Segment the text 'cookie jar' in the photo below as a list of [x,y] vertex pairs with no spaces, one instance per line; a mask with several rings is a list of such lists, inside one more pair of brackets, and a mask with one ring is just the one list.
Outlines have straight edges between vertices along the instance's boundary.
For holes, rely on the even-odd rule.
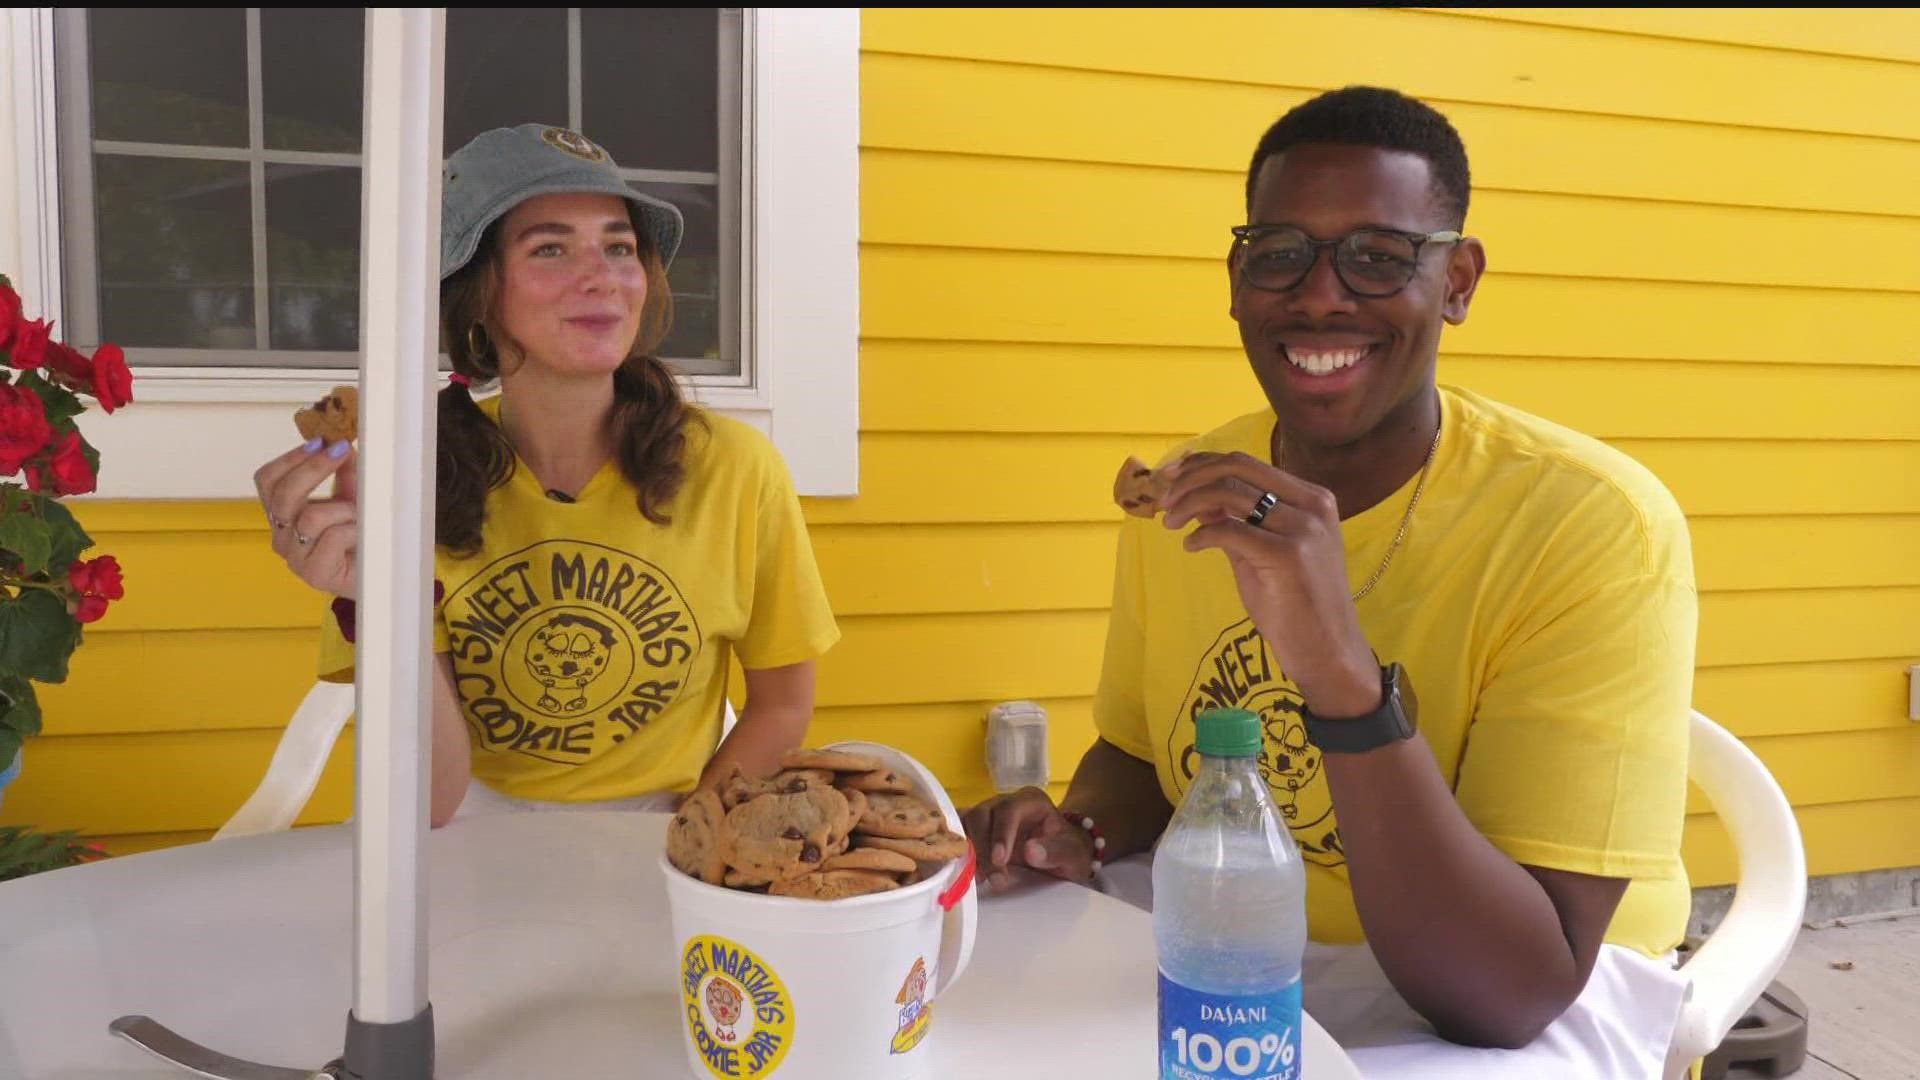
[[934,777],[912,757],[876,743],[845,742],[820,750],[791,751],[773,777],[732,776],[716,790],[691,797],[671,821],[661,868],[667,883],[682,1022],[693,1077],[725,1080],[904,1080],[931,1075],[938,1046],[935,1000],[966,968],[976,934],[975,858],[956,809]]

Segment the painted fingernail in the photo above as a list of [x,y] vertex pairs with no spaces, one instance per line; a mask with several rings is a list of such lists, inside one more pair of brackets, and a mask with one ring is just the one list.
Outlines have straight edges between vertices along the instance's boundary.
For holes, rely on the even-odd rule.
[[336,460],[345,456],[349,449],[350,443],[345,440],[341,440],[328,447],[328,456]]
[[320,436],[315,436],[306,442],[303,447],[304,451],[308,453],[312,453],[320,449],[325,442]]

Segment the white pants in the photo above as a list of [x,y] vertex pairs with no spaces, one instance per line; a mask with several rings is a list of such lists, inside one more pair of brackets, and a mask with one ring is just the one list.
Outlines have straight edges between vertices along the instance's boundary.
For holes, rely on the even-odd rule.
[[[1468,1048],[1445,1041],[1392,989],[1371,950],[1365,945],[1339,946],[1310,943],[1303,961],[1304,1006],[1340,1045],[1369,1080],[1659,1080],[1688,983],[1674,968],[1617,945],[1603,945],[1588,984],[1570,1008],[1528,1046],[1518,1050]],[[1101,890],[1149,911],[1152,903],[1151,855],[1128,857],[1102,870]]]
[[673,791],[658,792],[627,798],[589,802],[552,802],[522,799],[503,795],[476,779],[470,782],[468,790],[453,820],[489,814],[511,813],[620,810],[669,812],[676,809],[681,796]]

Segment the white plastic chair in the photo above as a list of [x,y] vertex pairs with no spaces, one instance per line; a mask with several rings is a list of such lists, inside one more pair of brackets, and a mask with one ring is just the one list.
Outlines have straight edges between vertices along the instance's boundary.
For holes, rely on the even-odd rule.
[[213,835],[215,840],[289,830],[307,803],[322,774],[337,739],[354,710],[355,690],[354,684],[316,681],[289,721],[262,780],[240,809]]
[[1680,971],[1691,983],[1667,1054],[1666,1077],[1675,1080],[1717,1047],[1779,972],[1792,948],[1804,914],[1807,886],[1805,853],[1798,825],[1787,799],[1763,763],[1732,734],[1695,710],[1691,715],[1689,773],[1727,829],[1737,853],[1738,875],[1733,902],[1725,917]]
[[[334,745],[355,707],[354,684],[316,683],[290,718],[265,775],[245,804],[213,835],[216,840],[289,830],[309,800],[323,772]],[[722,741],[738,721],[730,701],[724,703]]]

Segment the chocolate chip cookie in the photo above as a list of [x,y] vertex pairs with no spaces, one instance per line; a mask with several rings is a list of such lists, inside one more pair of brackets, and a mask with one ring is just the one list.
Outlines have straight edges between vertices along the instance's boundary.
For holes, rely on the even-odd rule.
[[851,775],[840,780],[838,786],[874,793],[913,794],[914,789],[907,777],[896,770],[888,768],[882,768],[873,771]]
[[684,872],[710,884],[722,884],[727,866],[723,855],[721,837],[725,811],[716,795],[707,789],[696,792],[685,801],[668,827],[667,854],[670,862]]
[[773,882],[768,891],[772,895],[830,900],[893,890],[900,887],[897,880],[887,874],[863,870],[837,870],[825,872],[809,873],[795,878]]
[[824,786],[787,794],[773,794],[756,797],[726,812],[721,848],[725,864],[745,876],[779,882],[815,871],[826,856],[826,849],[846,840],[851,817],[845,797],[834,788]]
[[819,867],[823,873],[841,870],[863,870],[897,874],[912,874],[917,868],[917,862],[910,856],[878,848],[869,846],[849,849],[845,853],[825,858]]
[[921,861],[943,861],[964,856],[967,850],[967,841],[965,837],[942,828],[937,832],[917,838],[905,838],[856,833],[853,842],[859,846],[856,850],[870,848],[900,853]]
[[823,769],[838,772],[866,773],[883,768],[883,762],[871,756],[842,751],[799,748],[787,750],[782,756],[782,766],[789,769]]
[[356,386],[342,385],[334,388],[327,396],[296,412],[294,419],[302,437],[309,440],[317,436],[329,442],[351,441],[357,438],[358,405],[358,390]]
[[904,838],[920,838],[936,833],[944,827],[944,819],[939,812],[924,802],[910,796],[877,792],[867,793],[868,807],[857,823],[858,831],[873,836]]
[[756,780],[749,778],[736,766],[727,779],[720,785],[721,802],[729,810],[762,794],[790,794],[818,787],[833,787],[837,773],[823,769],[786,769],[769,778]]

